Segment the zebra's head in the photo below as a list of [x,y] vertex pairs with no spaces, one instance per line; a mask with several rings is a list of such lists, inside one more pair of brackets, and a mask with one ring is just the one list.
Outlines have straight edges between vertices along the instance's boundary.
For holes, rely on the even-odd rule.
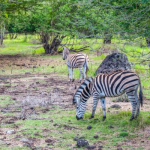
[[69,49],[66,47],[64,47],[63,50],[63,60],[67,59],[67,55],[69,54]]
[[86,102],[81,100],[77,102],[76,113],[76,119],[78,120],[83,119],[84,114],[86,110]]
[[82,119],[86,110],[86,103],[89,98],[90,98],[92,91],[93,82],[93,78],[87,78],[89,79],[85,79],[83,83],[81,83],[81,84],[74,95],[73,100],[73,104],[76,104],[76,116],[77,120]]

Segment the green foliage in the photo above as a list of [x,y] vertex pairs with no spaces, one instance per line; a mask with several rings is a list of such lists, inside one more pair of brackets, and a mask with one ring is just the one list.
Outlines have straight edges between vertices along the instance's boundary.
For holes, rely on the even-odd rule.
[[121,132],[119,135],[119,137],[124,137],[128,136],[128,133],[126,132]]

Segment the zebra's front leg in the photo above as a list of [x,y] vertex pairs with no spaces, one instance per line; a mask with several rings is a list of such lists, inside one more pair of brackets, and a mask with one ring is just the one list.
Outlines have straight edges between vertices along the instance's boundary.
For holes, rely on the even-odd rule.
[[82,66],[80,69],[79,67],[80,75],[80,83],[83,77]]
[[69,72],[69,79],[71,82],[71,69],[68,65],[67,67]]
[[127,93],[128,99],[130,100],[132,107],[132,114],[130,120],[131,122],[134,118],[135,120],[135,113],[137,105],[137,102],[135,98],[135,95],[131,93]]
[[72,82],[74,82],[74,68],[72,68]]
[[90,119],[94,118],[96,109],[97,107],[98,102],[99,98],[95,96],[93,96],[93,105],[92,114],[90,118]]
[[101,101],[100,99],[102,108],[103,113],[103,117],[102,121],[104,121],[106,118],[106,109],[105,98],[101,98]]

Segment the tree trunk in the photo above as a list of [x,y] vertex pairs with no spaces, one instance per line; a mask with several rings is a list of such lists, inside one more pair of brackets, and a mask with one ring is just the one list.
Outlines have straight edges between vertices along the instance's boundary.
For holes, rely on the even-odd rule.
[[105,31],[105,35],[103,43],[106,44],[111,44],[111,40],[112,36],[110,33],[106,32]]
[[3,44],[4,32],[5,29],[2,29],[1,27],[1,38],[0,41],[1,39],[0,44],[1,46]]
[[56,54],[57,52],[57,50],[60,45],[62,41],[65,36],[59,36],[57,35],[53,38],[51,43],[49,45],[50,36],[47,34],[44,35],[43,33],[43,39],[42,37],[44,44],[43,46],[45,50],[45,54]]
[[146,38],[147,47],[150,47],[150,38]]

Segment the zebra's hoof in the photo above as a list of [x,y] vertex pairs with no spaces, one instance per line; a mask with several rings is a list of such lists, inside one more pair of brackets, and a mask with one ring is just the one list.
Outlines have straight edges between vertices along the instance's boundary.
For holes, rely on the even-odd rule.
[[90,119],[94,118],[94,116],[92,116],[88,119]]
[[106,117],[103,117],[102,121],[105,121]]
[[131,121],[136,118],[132,117],[131,116],[130,121]]

